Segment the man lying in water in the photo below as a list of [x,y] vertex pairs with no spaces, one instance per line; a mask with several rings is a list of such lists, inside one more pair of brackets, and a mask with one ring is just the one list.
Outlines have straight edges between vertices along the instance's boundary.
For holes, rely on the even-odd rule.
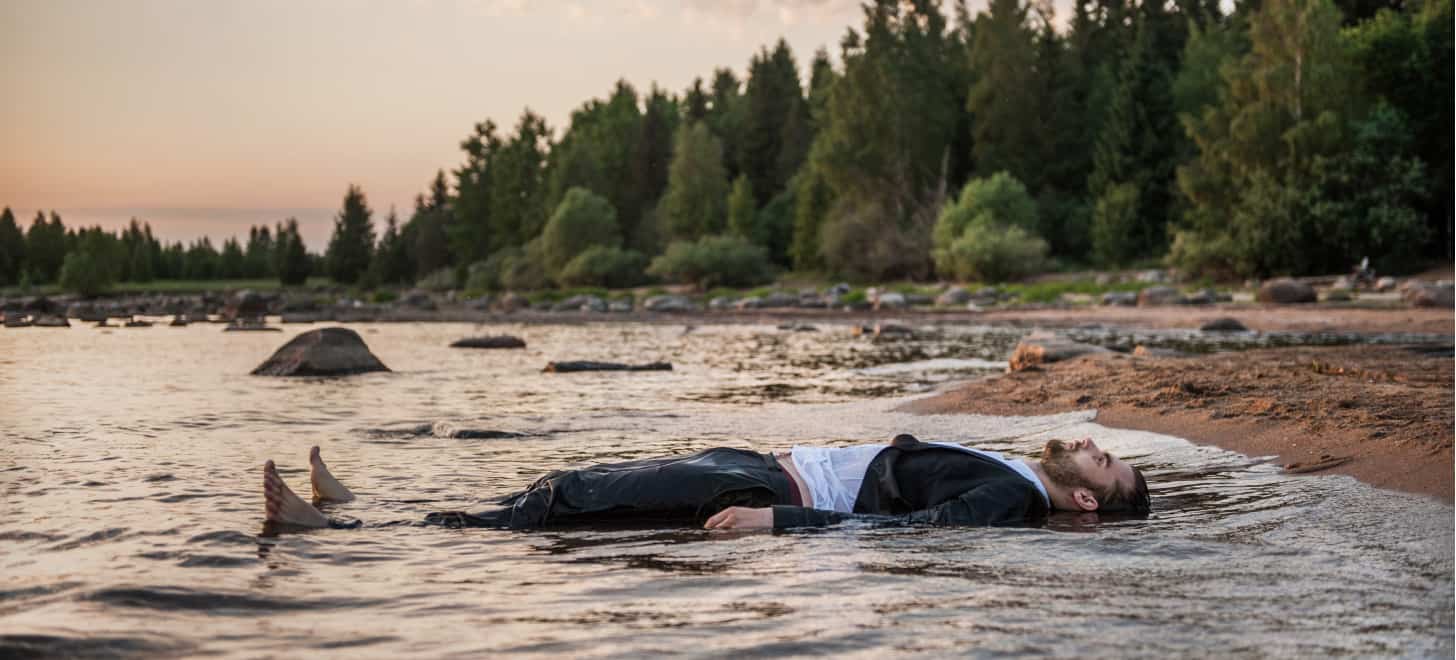
[[[1052,510],[1147,513],[1151,505],[1146,483],[1140,470],[1098,448],[1090,438],[1068,442],[1050,439],[1044,447],[1041,460],[1028,462],[949,443],[925,443],[903,433],[888,444],[839,448],[795,447],[789,452],[770,454],[727,448],[710,449],[690,456],[632,461],[550,472],[524,490],[505,496],[484,512],[433,512],[424,519],[433,524],[517,529],[613,522],[695,523],[709,529],[758,529],[820,526],[853,519],[876,523],[984,526],[1036,523]],[[270,459],[264,466],[265,508],[268,522],[307,527],[352,526],[333,521],[287,488]],[[316,501],[349,501],[355,496],[328,471],[316,446],[310,452],[312,492]]]

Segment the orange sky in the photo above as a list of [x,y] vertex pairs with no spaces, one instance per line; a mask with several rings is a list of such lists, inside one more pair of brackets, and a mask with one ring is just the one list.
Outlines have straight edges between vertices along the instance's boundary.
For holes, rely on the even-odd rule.
[[461,161],[458,144],[474,123],[488,117],[509,128],[527,105],[560,131],[571,110],[589,97],[605,95],[619,77],[645,90],[654,81],[674,92],[723,65],[742,73],[753,51],[784,36],[804,69],[816,48],[826,45],[833,54],[847,27],[862,22],[858,3],[841,0],[587,0],[548,2],[516,0],[0,0],[0,85],[7,99],[0,122],[0,205],[9,205],[26,225],[37,208],[59,208],[68,221],[112,225],[138,213],[165,237],[177,239],[245,233],[253,218],[272,224],[276,211],[237,214],[237,209],[302,209],[306,240],[315,248],[328,233],[328,216],[350,182],[361,184],[380,215],[393,203],[404,213],[438,168],[450,169]]

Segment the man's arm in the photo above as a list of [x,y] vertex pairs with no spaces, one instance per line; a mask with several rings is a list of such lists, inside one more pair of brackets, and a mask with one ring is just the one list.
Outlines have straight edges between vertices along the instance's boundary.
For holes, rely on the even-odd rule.
[[900,515],[887,515],[844,513],[802,507],[779,505],[762,509],[735,507],[723,510],[708,520],[707,529],[730,529],[818,527],[848,521],[855,521],[881,526],[910,525],[959,526],[989,526],[1022,522],[1029,517],[1041,495],[1030,486],[1007,481],[1002,481],[979,486],[936,506]]

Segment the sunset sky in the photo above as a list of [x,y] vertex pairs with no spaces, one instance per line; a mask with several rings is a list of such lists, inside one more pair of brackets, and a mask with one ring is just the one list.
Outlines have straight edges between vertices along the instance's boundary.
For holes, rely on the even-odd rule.
[[11,206],[26,227],[37,208],[59,209],[67,223],[114,226],[137,214],[168,240],[245,234],[247,226],[297,215],[310,249],[320,250],[347,184],[358,182],[381,217],[394,204],[404,216],[436,170],[460,164],[458,144],[475,122],[488,118],[509,129],[526,106],[543,115],[559,134],[571,110],[590,97],[604,96],[619,77],[645,91],[654,82],[675,93],[722,65],[742,74],[754,50],[783,36],[791,44],[802,70],[821,45],[836,55],[845,28],[862,23],[858,3],[839,0],[589,0],[541,2],[522,0],[0,0],[0,81],[7,97],[0,126],[0,205]]

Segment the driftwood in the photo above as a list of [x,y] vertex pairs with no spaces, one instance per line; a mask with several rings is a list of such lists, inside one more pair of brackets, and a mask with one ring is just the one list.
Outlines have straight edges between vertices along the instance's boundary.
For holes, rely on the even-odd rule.
[[491,336],[471,337],[458,340],[449,345],[452,347],[457,348],[498,349],[507,349],[526,348],[526,343],[519,338],[508,335],[500,335],[498,336]]
[[672,371],[672,364],[664,362],[657,362],[635,365],[616,363],[589,361],[567,361],[565,362],[550,362],[543,370],[544,372],[559,373],[590,371]]
[[1020,371],[1037,367],[1038,365],[1066,360],[1085,355],[1110,354],[1111,350],[1098,346],[1076,342],[1061,336],[1044,332],[1034,332],[1019,342],[1008,361],[1008,372]]

